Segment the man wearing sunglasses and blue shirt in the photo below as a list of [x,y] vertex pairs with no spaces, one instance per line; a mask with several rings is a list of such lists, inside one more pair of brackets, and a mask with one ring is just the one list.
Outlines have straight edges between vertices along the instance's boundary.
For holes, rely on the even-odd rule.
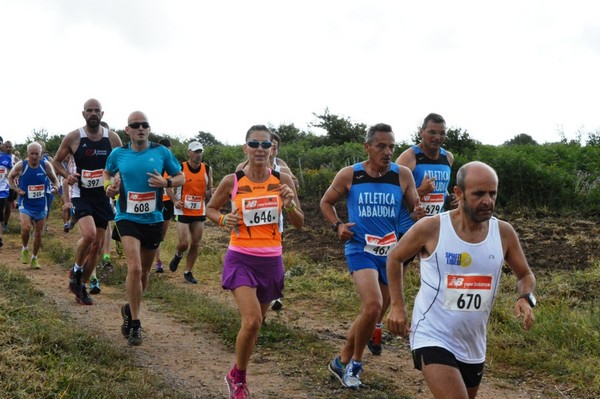
[[[125,130],[130,138],[130,143],[114,150],[108,158],[103,175],[106,196],[113,198],[119,195],[116,205],[117,213],[115,219],[116,227],[124,250],[127,266],[126,290],[128,301],[121,309],[123,320],[121,331],[123,336],[128,339],[128,344],[136,346],[142,344],[141,324],[139,315],[142,295],[148,284],[148,278],[156,252],[163,238],[163,189],[182,186],[185,179],[179,163],[171,151],[162,145],[149,141],[150,125],[146,115],[139,110],[130,114]],[[169,177],[164,177],[165,172]]]
[[[113,148],[121,147],[122,143],[119,137],[115,132],[101,126],[100,122],[104,114],[100,102],[95,99],[90,99],[84,103],[82,114],[87,124],[67,134],[63,140],[52,162],[54,168],[57,174],[63,176],[69,185],[73,187],[72,201],[81,236],[76,246],[75,263],[69,274],[69,289],[75,296],[77,302],[84,305],[92,305],[93,301],[86,288],[86,283],[95,269],[103,244],[106,229],[110,220],[114,219],[114,213],[109,201],[104,192],[103,185],[103,173],[107,159]],[[68,172],[63,163],[71,155],[75,158],[76,172],[72,174]]]

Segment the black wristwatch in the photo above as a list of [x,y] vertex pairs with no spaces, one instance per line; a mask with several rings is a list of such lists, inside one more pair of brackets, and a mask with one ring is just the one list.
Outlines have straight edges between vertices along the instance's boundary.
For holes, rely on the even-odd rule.
[[167,178],[166,180],[167,182],[167,186],[165,187],[170,188],[172,187],[172,180],[171,178]]
[[339,221],[334,224],[332,224],[332,230],[337,233],[338,227],[340,225],[344,223],[340,221]]
[[534,308],[536,306],[537,302],[536,298],[535,297],[532,293],[527,293],[519,296],[517,300],[524,298],[528,301],[531,308]]

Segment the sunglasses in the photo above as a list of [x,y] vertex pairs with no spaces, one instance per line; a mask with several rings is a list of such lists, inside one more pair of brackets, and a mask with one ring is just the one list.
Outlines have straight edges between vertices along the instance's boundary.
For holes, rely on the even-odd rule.
[[249,141],[246,143],[250,148],[257,149],[260,145],[263,149],[267,149],[271,148],[272,144],[272,142],[270,141],[262,141],[262,142],[255,140],[251,140],[253,141]]
[[146,129],[150,127],[149,123],[147,122],[133,122],[135,123],[131,123],[128,125],[130,128],[137,129],[141,126],[142,128]]

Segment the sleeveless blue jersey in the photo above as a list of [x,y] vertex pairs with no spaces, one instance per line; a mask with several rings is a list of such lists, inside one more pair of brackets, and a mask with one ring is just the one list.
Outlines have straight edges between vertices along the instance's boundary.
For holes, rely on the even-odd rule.
[[399,180],[399,165],[391,163],[387,173],[380,177],[372,177],[367,174],[362,163],[353,164],[354,173],[350,190],[347,197],[348,221],[357,224],[349,229],[355,234],[345,245],[345,254],[368,252],[378,256],[386,256],[387,252],[399,238],[399,218],[403,195]]
[[[434,191],[421,198],[421,203],[429,216],[435,215],[443,211],[443,206],[447,193],[448,187],[450,182],[451,168],[444,148],[440,148],[440,154],[438,159],[429,159],[417,145],[411,147],[415,153],[416,163],[415,169],[412,171],[417,189],[421,184],[425,176],[435,177],[436,187]],[[415,221],[412,220],[408,211],[405,207],[402,207],[401,214],[401,225],[400,232],[404,234],[414,225]]]
[[47,174],[43,163],[46,161],[42,160],[36,168],[31,167],[26,159],[24,158],[22,166],[23,167],[21,176],[19,178],[18,184],[20,189],[24,191],[27,195],[19,197],[19,209],[25,209],[32,214],[38,214],[42,212],[47,212],[46,185]]

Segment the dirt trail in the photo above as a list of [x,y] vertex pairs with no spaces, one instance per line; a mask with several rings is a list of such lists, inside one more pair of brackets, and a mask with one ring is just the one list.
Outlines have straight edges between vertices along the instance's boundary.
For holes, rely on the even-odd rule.
[[[83,306],[76,304],[72,295],[67,290],[67,280],[64,267],[48,264],[48,258],[41,253],[42,270],[33,270],[19,262],[20,240],[13,226],[13,232],[4,236],[5,245],[0,251],[4,263],[13,268],[24,272],[45,295],[81,326],[111,340],[129,353],[139,365],[159,375],[178,389],[195,398],[227,398],[227,391],[223,377],[235,359],[233,353],[222,345],[219,338],[211,332],[194,330],[164,313],[145,300],[142,306],[142,321],[144,329],[144,342],[140,347],[130,348],[120,333],[120,306],[125,300],[125,293],[120,289],[103,285],[101,295],[94,296],[95,306]],[[288,372],[259,352],[253,354],[249,370],[249,385],[254,398],[283,398],[345,397],[337,381],[329,377],[317,386],[304,386],[301,375]],[[374,357],[367,352],[365,356],[366,370],[363,380],[368,383],[370,373],[380,373],[397,382],[397,392],[405,393],[416,399],[431,397],[420,373],[413,369],[407,344],[397,347],[387,347],[382,356]],[[319,315],[310,311],[312,305],[299,302],[285,302],[285,308],[281,315],[287,322],[313,332],[329,343],[332,355],[340,348],[350,320],[335,322],[319,319]],[[547,385],[529,386],[523,382],[504,381],[486,374],[478,397],[504,399],[551,397],[552,387]],[[223,292],[218,281],[194,286],[183,283],[180,273],[165,272],[164,277],[191,290],[209,291],[210,295],[229,299],[229,294]],[[207,222],[205,241],[215,237],[213,244],[223,242],[222,232]],[[74,245],[77,237],[76,231],[66,234],[51,227],[48,234],[63,237]]]

